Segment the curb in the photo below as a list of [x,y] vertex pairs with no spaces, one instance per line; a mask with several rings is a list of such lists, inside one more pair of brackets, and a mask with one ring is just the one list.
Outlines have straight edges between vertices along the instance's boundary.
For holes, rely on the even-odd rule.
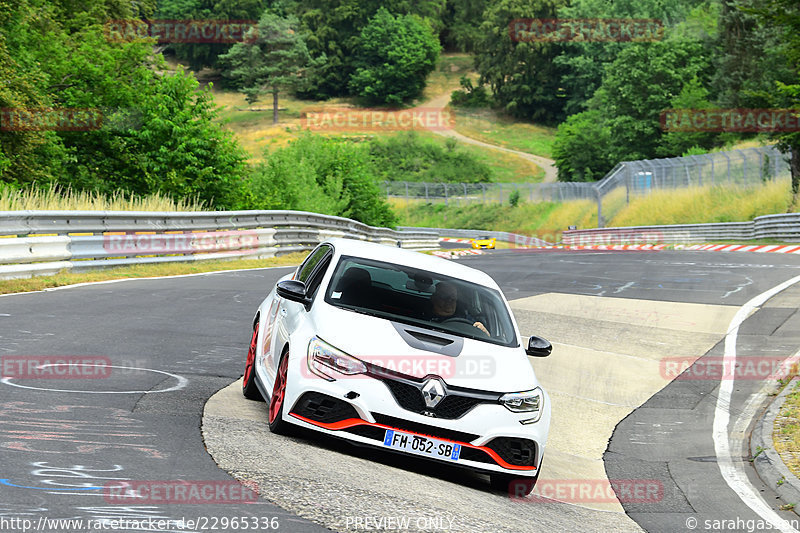
[[682,248],[686,250],[711,251],[734,252],[732,251],[747,252],[770,253],[787,253],[796,254],[800,253],[800,246],[796,245],[740,245],[718,244],[706,244],[702,245],[694,245]]
[[447,259],[454,259],[465,256],[470,255],[481,255],[484,253],[480,250],[454,250],[452,251],[435,251],[431,252],[431,255]]
[[[760,422],[756,422],[750,441],[750,456],[758,455],[751,461],[762,481],[773,489],[786,504],[800,504],[800,480],[786,466],[775,449],[772,434],[775,420],[789,393],[793,391],[796,384],[800,383],[800,378],[795,377],[786,385],[778,396],[769,405]],[[780,479],[784,481],[779,484]],[[764,451],[759,452],[759,448]]]
[[743,252],[768,253],[779,253],[800,254],[800,246],[796,245],[745,245],[711,244],[684,245],[680,244],[633,244],[629,245],[621,244],[609,244],[605,245],[564,245],[542,246],[528,246],[519,248],[538,249],[587,250],[637,251],[669,251],[673,250],[686,251]]

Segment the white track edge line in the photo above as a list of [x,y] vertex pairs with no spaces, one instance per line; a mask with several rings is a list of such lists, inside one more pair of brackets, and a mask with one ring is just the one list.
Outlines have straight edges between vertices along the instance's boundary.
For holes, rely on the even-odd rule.
[[[782,518],[767,504],[748,480],[746,474],[735,466],[731,455],[728,428],[730,417],[729,408],[735,379],[727,379],[723,376],[720,382],[720,389],[717,398],[713,423],[713,438],[720,471],[727,484],[747,506],[776,529],[786,533],[797,533],[797,530],[790,526],[788,521]],[[736,347],[739,328],[741,324],[753,310],[761,305],[774,295],[799,282],[800,276],[796,276],[754,297],[741,307],[732,320],[725,339],[723,365],[732,365],[725,368],[734,368],[737,356]]]

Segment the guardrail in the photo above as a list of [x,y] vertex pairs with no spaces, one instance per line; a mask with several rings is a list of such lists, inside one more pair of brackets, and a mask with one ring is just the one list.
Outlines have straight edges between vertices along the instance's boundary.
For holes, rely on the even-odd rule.
[[646,226],[569,230],[562,232],[562,242],[567,245],[616,244],[649,244],[663,243],[682,244],[722,241],[742,241],[764,239],[771,239],[789,243],[800,242],[800,213],[760,216],[749,222]]
[[439,236],[434,233],[413,229],[402,231],[373,227],[350,219],[297,211],[169,212],[73,211],[0,211],[0,268],[0,279],[5,279],[54,274],[62,270],[79,271],[133,264],[194,261],[218,259],[263,258],[310,249],[329,237],[353,238],[416,250],[437,248]]

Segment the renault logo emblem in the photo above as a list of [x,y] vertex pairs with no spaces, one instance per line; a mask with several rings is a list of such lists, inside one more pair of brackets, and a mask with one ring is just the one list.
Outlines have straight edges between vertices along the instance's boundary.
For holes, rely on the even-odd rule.
[[426,406],[430,409],[435,408],[445,396],[444,388],[439,379],[429,379],[424,385],[421,390]]

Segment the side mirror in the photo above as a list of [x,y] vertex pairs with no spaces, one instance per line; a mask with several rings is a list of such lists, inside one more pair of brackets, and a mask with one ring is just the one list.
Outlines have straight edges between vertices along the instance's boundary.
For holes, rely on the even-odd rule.
[[306,294],[306,288],[305,283],[295,280],[286,280],[278,283],[276,287],[276,291],[279,296],[288,300],[300,303],[307,307],[311,303]]
[[535,357],[545,357],[551,354],[552,350],[552,346],[550,342],[540,337],[535,336],[531,336],[528,342],[528,346],[525,351],[527,355]]

